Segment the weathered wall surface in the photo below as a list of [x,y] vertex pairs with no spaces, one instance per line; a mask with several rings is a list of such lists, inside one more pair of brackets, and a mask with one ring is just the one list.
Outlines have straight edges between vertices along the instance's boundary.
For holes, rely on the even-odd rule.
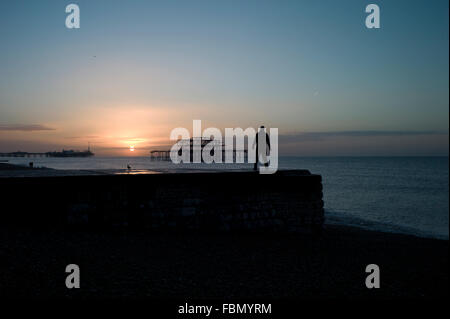
[[0,179],[0,191],[2,195],[2,222],[55,227],[119,228],[157,230],[246,231],[312,231],[321,229],[324,219],[321,177],[305,171],[282,171],[272,175],[261,175],[251,172],[201,173],[184,173],[145,175],[87,176]]

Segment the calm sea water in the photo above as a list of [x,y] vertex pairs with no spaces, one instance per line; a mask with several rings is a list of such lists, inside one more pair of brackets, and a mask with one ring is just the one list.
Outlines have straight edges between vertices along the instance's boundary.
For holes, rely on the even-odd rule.
[[[448,157],[325,157],[317,158],[295,157],[281,157],[279,165],[279,169],[307,169],[314,173],[322,175],[323,179],[326,216],[328,224],[346,224],[376,230],[411,234],[427,237],[449,239],[449,172]],[[49,158],[33,158],[35,165],[59,169],[124,169],[128,163],[136,170],[197,168],[204,169],[252,169],[249,164],[219,165],[194,164],[179,166],[169,162],[153,161],[145,157],[111,158],[92,157],[94,158],[69,158],[65,159]],[[27,164],[31,159],[10,159],[10,163]]]

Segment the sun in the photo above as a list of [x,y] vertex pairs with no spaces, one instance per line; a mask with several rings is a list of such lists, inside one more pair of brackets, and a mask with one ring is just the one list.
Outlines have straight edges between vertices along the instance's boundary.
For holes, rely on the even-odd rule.
[[131,151],[129,152],[134,152],[135,150],[135,146],[134,145],[130,145],[129,149]]

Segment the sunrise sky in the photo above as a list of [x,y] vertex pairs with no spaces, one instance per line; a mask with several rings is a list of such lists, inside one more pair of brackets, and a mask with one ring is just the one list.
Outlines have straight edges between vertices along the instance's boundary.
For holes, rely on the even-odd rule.
[[[17,151],[50,151],[63,149],[85,149],[90,141],[97,155],[148,155],[149,150],[167,148],[170,131],[178,126],[192,129],[192,120],[200,118],[204,127],[256,127],[260,125],[279,128],[281,155],[448,155],[449,131],[449,63],[448,0],[420,1],[217,1],[72,1],[81,7],[81,28],[69,30],[65,26],[65,7],[71,0],[41,1],[0,1],[0,152]],[[381,29],[366,29],[364,6],[374,2],[381,7]]]

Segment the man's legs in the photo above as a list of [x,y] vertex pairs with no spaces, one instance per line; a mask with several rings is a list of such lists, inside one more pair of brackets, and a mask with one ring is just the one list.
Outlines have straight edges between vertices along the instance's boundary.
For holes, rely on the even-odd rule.
[[269,165],[269,161],[267,157],[267,155],[265,152],[261,154],[261,159],[260,163],[266,167],[270,166]]
[[[258,144],[256,144],[256,159],[254,165],[254,171],[257,171],[258,169],[259,155],[259,151]],[[255,137],[258,138],[258,137],[259,136]]]

